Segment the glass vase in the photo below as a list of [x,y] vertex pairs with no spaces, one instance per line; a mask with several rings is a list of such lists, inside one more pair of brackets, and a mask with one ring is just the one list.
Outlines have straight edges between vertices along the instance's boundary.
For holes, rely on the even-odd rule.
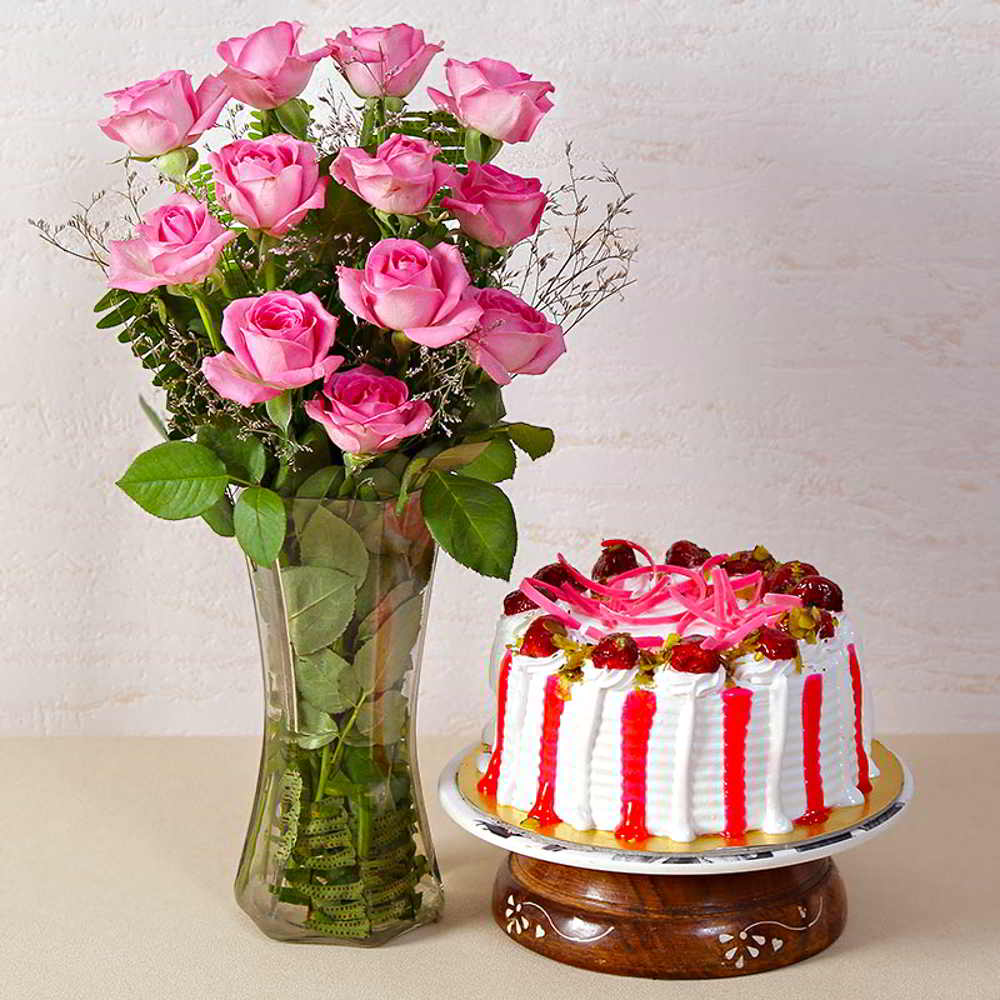
[[280,557],[272,567],[249,565],[262,656],[265,702],[264,737],[256,795],[235,886],[237,901],[266,934],[279,940],[372,946],[439,918],[444,900],[422,799],[415,745],[415,708],[426,617],[436,549],[420,513],[417,495],[398,508],[396,501],[288,500],[288,530]]

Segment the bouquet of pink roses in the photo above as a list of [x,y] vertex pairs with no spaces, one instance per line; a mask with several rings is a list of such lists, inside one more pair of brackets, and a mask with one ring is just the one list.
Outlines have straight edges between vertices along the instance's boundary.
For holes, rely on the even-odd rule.
[[[115,108],[99,127],[130,150],[125,158],[129,237],[115,240],[92,218],[104,195],[60,228],[36,222],[45,239],[102,267],[110,289],[97,305],[100,329],[116,328],[165,396],[167,420],[143,406],[166,440],[138,456],[117,484],[149,513],[171,520],[202,517],[217,534],[235,537],[251,562],[270,699],[265,762],[238,885],[242,903],[269,933],[371,939],[393,933],[429,906],[434,858],[416,835],[422,809],[410,779],[409,689],[435,542],[461,563],[487,576],[509,577],[516,545],[515,514],[497,483],[514,475],[517,448],[536,460],[553,447],[551,430],[507,419],[500,390],[518,375],[543,375],[564,352],[567,330],[627,283],[632,249],[621,226],[628,199],[612,172],[570,179],[554,191],[491,163],[507,143],[528,142],[551,107],[552,85],[494,59],[445,63],[449,92],[427,89],[435,109],[415,110],[406,101],[440,47],[409,26],[345,30],[311,53],[299,51],[300,23],[282,22],[217,46],[225,68],[194,86],[189,73],[175,70],[110,94]],[[329,88],[314,106],[301,97],[320,63],[333,64],[361,104]],[[174,192],[147,210],[135,162],[149,163]],[[587,183],[612,184],[614,195],[597,226],[586,227]],[[199,154],[194,145],[215,127],[228,129],[233,140]],[[550,245],[556,228],[542,220],[562,217],[562,245]]]
[[[218,533],[235,536],[249,557],[264,566],[276,560],[284,538],[283,497],[294,496],[315,472],[336,467],[339,496],[406,496],[420,489],[423,515],[436,541],[458,561],[486,575],[508,576],[517,542],[513,511],[496,483],[514,474],[516,446],[535,459],[552,448],[551,430],[506,420],[500,389],[518,375],[542,375],[564,351],[568,328],[626,285],[631,249],[618,223],[628,200],[613,173],[571,180],[554,192],[491,163],[506,143],[528,142],[550,109],[553,86],[498,60],[446,61],[448,92],[427,88],[436,110],[412,110],[406,101],[440,48],[408,25],[344,31],[313,52],[300,52],[301,24],[283,21],[217,47],[225,67],[197,85],[179,69],[112,93],[114,112],[99,123],[105,134],[127,146],[128,199],[135,220],[132,238],[107,241],[108,224],[94,225],[87,210],[56,229],[36,221],[45,238],[102,266],[111,289],[98,304],[100,329],[116,326],[166,395],[168,442],[141,454],[118,483],[144,510],[168,519],[203,517]],[[317,65],[329,60],[363,103],[358,114],[330,87],[316,110],[301,97]],[[135,161],[151,162],[177,191],[153,210],[142,211]],[[586,181],[614,184],[615,196],[601,222],[585,234]],[[195,145],[227,109],[232,141],[200,158]],[[545,246],[545,215],[567,217],[564,251]],[[69,229],[85,239],[82,254],[60,238]],[[252,455],[251,467],[232,458],[236,452]]]

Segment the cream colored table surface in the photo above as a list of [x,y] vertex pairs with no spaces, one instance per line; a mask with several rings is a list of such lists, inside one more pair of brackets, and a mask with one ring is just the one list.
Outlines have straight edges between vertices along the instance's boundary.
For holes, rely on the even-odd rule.
[[[443,816],[433,795],[429,801],[433,831],[445,881],[447,902],[444,920],[376,950],[280,944],[263,937],[232,901],[231,881],[241,844],[256,773],[257,744],[247,739],[0,740],[0,999],[5,1000],[161,1000],[263,1000],[513,998],[632,1000],[655,997],[793,1000],[928,998],[1000,1000],[1000,740],[999,736],[885,738],[916,775],[916,800],[900,823],[875,841],[837,857],[848,888],[849,916],[844,936],[829,951],[792,968],[747,978],[709,982],[653,982],[589,973],[548,961],[513,944],[493,923],[488,911],[489,886],[502,853],[462,832]],[[438,770],[457,747],[451,742],[425,741],[420,750],[429,793],[435,788]]]

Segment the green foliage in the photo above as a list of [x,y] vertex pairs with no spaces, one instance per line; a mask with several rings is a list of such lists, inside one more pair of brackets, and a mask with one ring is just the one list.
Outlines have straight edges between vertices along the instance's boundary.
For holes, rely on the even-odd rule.
[[401,605],[379,625],[375,631],[359,648],[354,661],[356,673],[366,689],[377,693],[393,687],[400,681],[411,664],[410,654],[419,634],[423,601],[422,596],[415,596]]
[[283,501],[276,493],[263,487],[255,486],[242,491],[235,506],[233,523],[237,539],[242,549],[253,561],[262,566],[269,566],[275,561],[283,544],[286,528],[286,515]]
[[462,475],[492,483],[500,482],[512,478],[516,468],[516,458],[513,446],[508,438],[503,435],[494,438],[474,460],[460,469]]
[[363,745],[373,744],[380,745],[395,743],[401,738],[407,715],[407,701],[400,692],[395,690],[388,690],[373,701],[365,702],[357,716],[354,733],[348,736],[348,741]]
[[240,431],[229,422],[219,425],[206,425],[198,428],[196,438],[197,442],[214,452],[223,462],[231,476],[249,483],[260,484],[266,471],[267,457],[263,445],[257,438],[241,436]]
[[526,423],[506,423],[502,427],[516,446],[529,455],[532,460],[536,460],[550,452],[554,444],[554,434],[551,429],[537,426]]
[[264,403],[266,411],[273,424],[277,427],[282,434],[286,434],[292,417],[292,405],[289,391],[286,391]]
[[301,140],[307,140],[308,136],[310,105],[300,98],[294,98],[274,109],[273,113],[279,125],[283,131]]
[[297,566],[282,569],[281,575],[290,635],[297,654],[304,655],[314,653],[336,641],[350,622],[355,606],[355,586],[353,577],[338,570],[323,567]]
[[307,702],[300,706],[299,721],[299,735],[296,740],[301,748],[308,750],[318,749],[332,742],[337,737],[339,730],[336,722],[330,714],[314,707]]
[[298,488],[295,498],[304,499],[321,499],[336,496],[344,480],[345,472],[342,466],[328,466],[318,470],[307,478]]
[[428,527],[437,543],[459,562],[481,574],[509,580],[517,539],[516,525],[512,507],[504,493],[494,485],[461,475],[431,470],[421,496],[421,506]]
[[159,413],[140,395],[139,397],[139,404],[142,411],[161,438],[167,440],[169,436],[167,429]]
[[201,445],[192,442],[172,441],[158,445],[139,455],[118,482],[118,486],[149,513],[168,520],[183,519],[200,515],[219,501],[225,492],[229,479],[225,466],[213,452]]
[[319,566],[337,570],[345,574],[355,581],[355,586],[360,586],[367,574],[369,559],[368,552],[358,532],[349,524],[324,507],[316,504],[304,526],[299,532],[299,543],[302,562],[310,566]]
[[213,505],[201,513],[201,517],[216,534],[222,537],[232,537],[236,534],[234,522],[234,506],[227,496],[223,496]]
[[338,713],[353,708],[361,698],[362,688],[355,666],[331,649],[322,649],[312,655],[297,657],[295,664],[296,681],[300,695],[317,709],[331,713]]

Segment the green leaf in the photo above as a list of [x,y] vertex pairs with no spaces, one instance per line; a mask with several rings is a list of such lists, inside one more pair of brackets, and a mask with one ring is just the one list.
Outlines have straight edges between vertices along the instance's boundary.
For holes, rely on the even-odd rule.
[[507,436],[500,436],[493,439],[477,458],[461,469],[462,475],[492,483],[503,481],[513,477],[516,467],[516,458],[513,446]]
[[438,469],[442,471],[452,471],[463,468],[477,459],[489,447],[490,441],[465,443],[448,448],[440,452],[428,462],[422,472],[432,469]]
[[371,486],[378,499],[389,499],[398,496],[400,489],[400,480],[388,468],[380,467],[372,467],[357,475],[359,486]]
[[506,495],[495,485],[459,475],[432,470],[424,487],[421,499],[421,508],[428,527],[435,540],[460,563],[486,576],[509,579],[517,543],[517,533],[513,509]]
[[285,132],[301,140],[306,140],[309,122],[308,105],[300,99],[294,98],[273,109],[275,116]]
[[384,465],[397,479],[401,480],[410,461],[409,456],[402,452],[392,452],[385,460]]
[[229,480],[225,466],[213,452],[199,444],[183,441],[167,441],[140,454],[116,484],[148,513],[169,520],[177,520],[196,516],[204,512],[223,496]]
[[278,556],[285,538],[286,526],[286,513],[282,499],[274,492],[263,487],[255,486],[242,491],[237,501],[234,513],[234,526],[237,539],[242,549],[253,561],[262,566],[270,566]]
[[367,575],[369,558],[367,550],[358,532],[345,521],[332,513],[318,504],[299,535],[301,562],[310,566],[320,566],[341,571],[353,579],[356,587],[360,586]]
[[423,599],[419,595],[405,602],[385,620],[375,633],[357,652],[354,663],[355,671],[365,689],[378,692],[391,688],[401,679],[412,663],[411,655],[420,633]]
[[140,407],[145,415],[159,435],[165,440],[170,439],[165,425],[161,417],[151,405],[140,394],[138,398]]
[[337,737],[339,730],[336,722],[327,712],[317,709],[306,702],[300,704],[298,733],[297,744],[304,749],[311,750],[318,749],[330,743]]
[[389,592],[404,583],[412,580],[412,570],[408,558],[389,553],[382,553],[376,558],[370,560],[368,573],[362,586],[357,592],[357,618],[361,620],[368,616]]
[[399,691],[389,690],[375,700],[366,702],[358,713],[354,728],[355,732],[347,737],[348,741],[354,744],[371,742],[381,746],[396,743],[402,737],[407,718],[407,700]]
[[404,603],[414,596],[414,589],[412,581],[406,580],[385,594],[373,610],[359,624],[357,634],[357,641],[359,645],[364,643],[371,639],[386,620]]
[[469,396],[473,404],[471,409],[460,427],[459,432],[478,430],[492,426],[502,420],[506,413],[500,387],[493,383],[483,383],[469,390]]
[[382,784],[386,776],[386,772],[373,757],[369,750],[360,748],[353,748],[346,751],[344,758],[344,770],[353,783],[360,785]]
[[255,437],[241,438],[235,427],[224,427],[208,424],[198,428],[196,438],[197,442],[212,451],[221,459],[232,476],[253,483],[260,483],[266,469],[267,456],[263,444]]
[[97,301],[93,308],[93,313],[101,313],[123,302],[129,300],[129,295],[125,291],[117,289],[111,289]]
[[[313,220],[325,235],[344,233],[349,234],[361,242],[366,238],[377,240],[379,236],[379,228],[370,210],[370,206],[347,188],[339,184],[330,184],[327,190],[324,208],[312,214]],[[332,155],[328,161],[325,157],[321,164],[327,167],[332,161]],[[331,246],[336,247],[338,241],[331,241]]]
[[279,395],[265,402],[265,409],[273,424],[278,427],[282,434],[286,434],[292,415],[292,405],[289,391],[285,391]]
[[554,434],[551,429],[524,423],[513,423],[504,425],[504,429],[509,435],[515,445],[530,456],[533,461],[550,452],[554,444]]
[[297,654],[308,655],[332,644],[343,632],[353,615],[355,582],[352,577],[340,571],[322,567],[301,566],[282,569],[281,575],[290,635]]
[[344,479],[344,469],[340,466],[328,466],[318,470],[307,478],[299,487],[296,494],[297,499],[323,499],[336,494]]
[[234,515],[234,508],[227,496],[223,496],[214,504],[200,515],[202,518],[215,533],[223,537],[231,537],[235,536]]
[[329,649],[323,649],[311,655],[297,657],[295,663],[295,673],[298,690],[302,698],[318,709],[332,713],[338,713],[354,706],[362,696],[362,688],[356,671],[351,663]]
[[124,301],[117,306],[96,322],[96,329],[108,329],[120,325],[126,322],[136,314],[136,305],[131,301]]

